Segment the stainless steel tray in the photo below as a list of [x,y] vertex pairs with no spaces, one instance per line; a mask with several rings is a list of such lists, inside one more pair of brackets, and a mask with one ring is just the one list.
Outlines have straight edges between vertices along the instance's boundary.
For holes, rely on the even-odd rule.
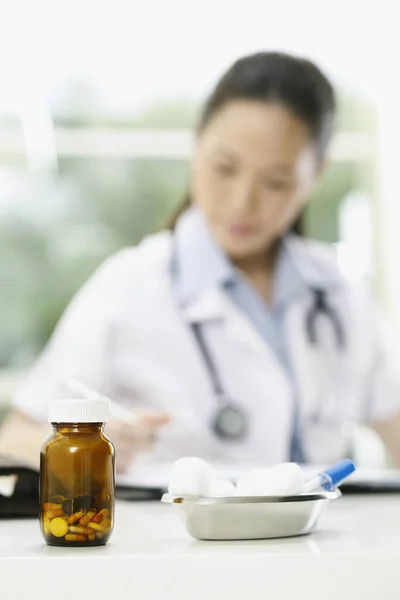
[[261,539],[296,536],[310,533],[315,527],[320,517],[328,505],[329,501],[339,498],[341,494],[339,490],[332,492],[327,492],[303,494],[298,496],[238,497],[218,498],[173,496],[165,493],[161,502],[171,503],[179,512],[189,534],[198,539],[207,540],[228,540]]

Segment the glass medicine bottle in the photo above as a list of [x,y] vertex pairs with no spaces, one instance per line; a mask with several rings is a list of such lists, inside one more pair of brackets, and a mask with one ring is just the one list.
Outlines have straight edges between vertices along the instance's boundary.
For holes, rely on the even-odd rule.
[[50,546],[93,546],[106,544],[112,532],[114,520],[115,480],[115,454],[113,444],[103,431],[104,425],[108,417],[108,401],[100,399],[94,400],[58,400],[51,403],[49,413],[49,420],[53,427],[53,432],[43,443],[40,460],[40,525],[45,540]]

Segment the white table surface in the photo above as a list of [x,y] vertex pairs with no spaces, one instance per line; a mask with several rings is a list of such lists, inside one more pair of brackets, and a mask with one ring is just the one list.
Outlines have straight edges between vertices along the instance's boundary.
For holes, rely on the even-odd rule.
[[36,520],[0,521],[0,598],[6,600],[50,599],[61,600],[91,600],[135,598],[142,600],[161,598],[179,600],[247,599],[250,594],[254,598],[278,599],[317,598],[391,600],[400,598],[400,495],[373,496],[347,496],[332,502],[318,524],[318,529],[311,535],[288,539],[233,542],[207,542],[194,540],[187,533],[177,511],[170,506],[156,502],[144,503],[117,502],[115,531],[107,546],[94,548],[58,548],[44,545]]

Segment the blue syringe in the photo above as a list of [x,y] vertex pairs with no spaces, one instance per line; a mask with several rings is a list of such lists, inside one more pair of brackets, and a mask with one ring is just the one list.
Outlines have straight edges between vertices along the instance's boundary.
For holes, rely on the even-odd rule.
[[348,459],[346,459],[338,463],[317,474],[317,475],[305,484],[305,492],[307,493],[321,490],[328,491],[332,491],[337,487],[348,477],[355,471],[355,466],[354,462]]

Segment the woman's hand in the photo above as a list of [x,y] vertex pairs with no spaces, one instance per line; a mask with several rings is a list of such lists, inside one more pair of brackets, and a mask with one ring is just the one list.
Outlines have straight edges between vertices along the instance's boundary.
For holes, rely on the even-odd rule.
[[114,444],[116,451],[116,467],[117,473],[123,473],[128,469],[137,455],[151,451],[151,450],[156,439],[159,428],[168,423],[171,419],[167,414],[153,411],[149,412],[135,413],[136,418],[134,423],[129,423],[123,420],[115,418],[110,418],[105,427],[105,432]]

